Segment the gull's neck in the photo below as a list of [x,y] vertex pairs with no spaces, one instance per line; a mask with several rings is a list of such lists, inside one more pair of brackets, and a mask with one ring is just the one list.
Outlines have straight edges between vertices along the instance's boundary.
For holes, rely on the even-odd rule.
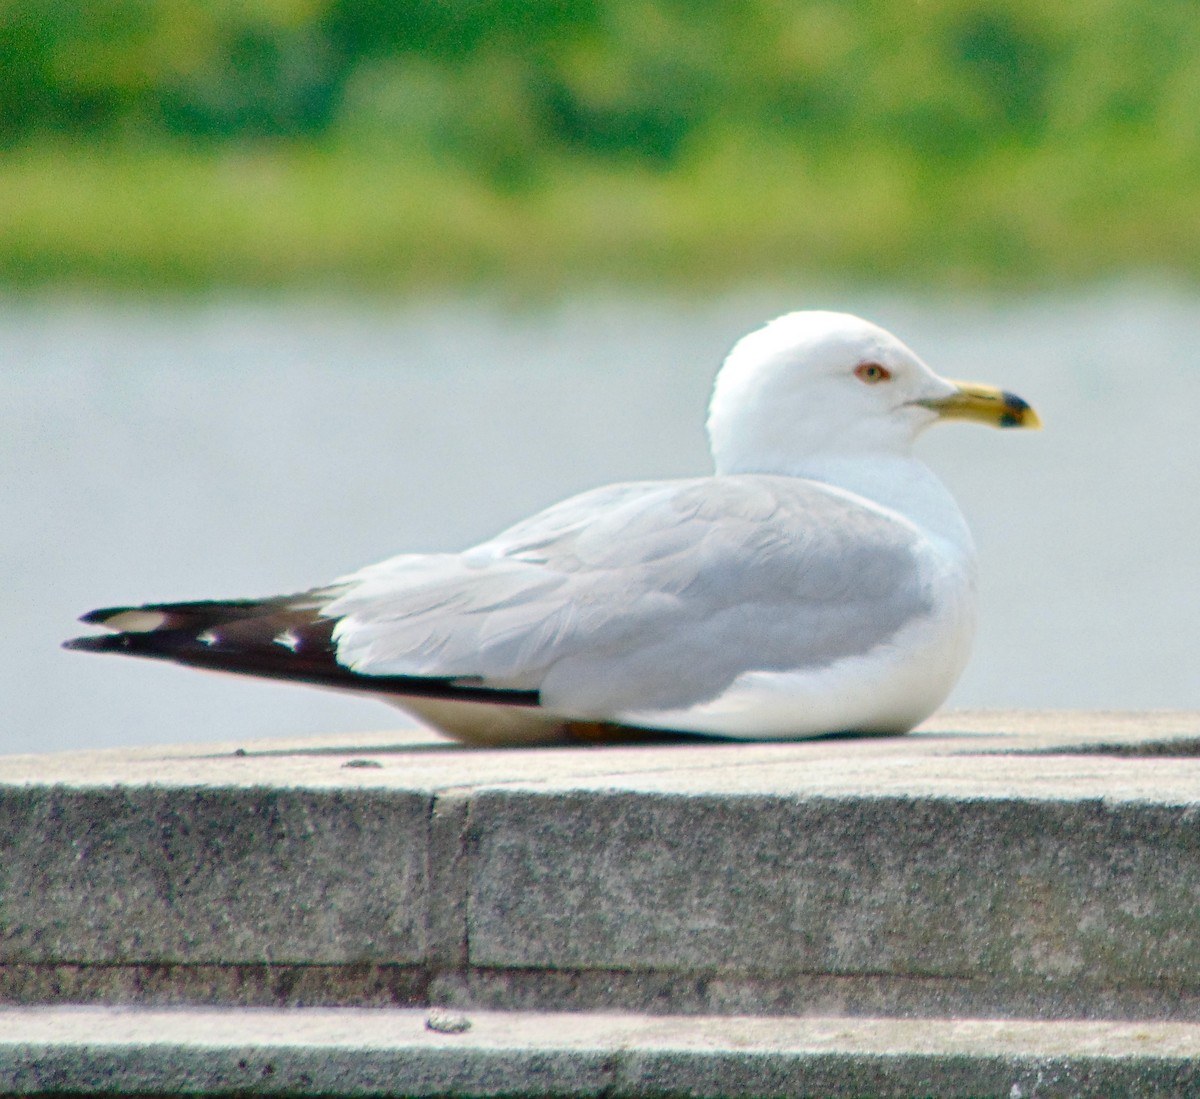
[[926,465],[911,455],[873,455],[867,456],[834,455],[808,458],[787,473],[821,482],[853,493],[901,515],[933,537],[945,542],[970,558],[974,558],[974,544],[965,520],[955,500],[942,483]]

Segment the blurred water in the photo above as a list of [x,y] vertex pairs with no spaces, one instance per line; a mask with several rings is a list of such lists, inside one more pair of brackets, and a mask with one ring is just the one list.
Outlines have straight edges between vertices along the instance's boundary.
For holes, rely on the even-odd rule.
[[995,432],[967,425],[940,426],[922,440],[923,455],[949,482],[972,522],[982,557],[984,618],[975,654],[951,705],[1199,709],[1200,535],[1200,298],[1158,287],[1124,287],[1069,298],[1006,302],[761,292],[710,301],[588,299],[537,311],[474,301],[399,306],[304,299],[141,303],[64,298],[0,299],[0,558],[4,579],[5,654],[0,666],[0,752],[385,728],[404,719],[378,703],[57,649],[79,612],[110,603],[221,595],[253,595],[299,589],[396,551],[458,548],[570,492],[615,479],[696,474],[708,468],[702,423],[711,376],[734,338],[770,316],[794,307],[848,308],[892,328],[942,373],[1002,384],[1033,401],[1047,424],[1042,434]]

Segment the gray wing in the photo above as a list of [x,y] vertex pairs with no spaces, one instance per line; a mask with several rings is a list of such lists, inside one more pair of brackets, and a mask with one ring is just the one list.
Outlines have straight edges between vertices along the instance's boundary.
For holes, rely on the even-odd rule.
[[399,556],[344,579],[342,593],[323,613],[340,619],[334,633],[340,662],[364,674],[448,677],[482,685],[540,690],[544,705],[582,715],[690,706],[714,699],[743,672],[811,669],[882,645],[908,621],[930,610],[926,544],[917,530],[903,519],[816,483],[788,477],[741,475],[681,481],[610,486],[569,499],[461,555]]

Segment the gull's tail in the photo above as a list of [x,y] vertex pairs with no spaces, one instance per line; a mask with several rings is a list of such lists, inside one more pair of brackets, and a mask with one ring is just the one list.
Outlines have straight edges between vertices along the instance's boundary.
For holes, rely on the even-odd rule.
[[321,613],[338,592],[333,589],[321,589],[294,595],[255,600],[205,601],[105,608],[83,615],[81,621],[113,632],[70,639],[62,647],[77,651],[112,653],[156,659],[205,670],[300,682],[317,686],[392,696],[400,695],[536,706],[539,700],[537,691],[495,689],[455,680],[361,674],[338,662],[333,633],[337,621]]

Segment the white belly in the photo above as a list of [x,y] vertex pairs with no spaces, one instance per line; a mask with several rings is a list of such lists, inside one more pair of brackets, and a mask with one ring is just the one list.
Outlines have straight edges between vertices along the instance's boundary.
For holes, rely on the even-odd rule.
[[751,672],[741,675],[719,698],[693,707],[668,711],[631,711],[614,716],[614,720],[632,725],[743,739],[784,739],[838,732],[890,734],[907,732],[935,711],[949,695],[967,660],[975,625],[973,592],[965,585],[960,599],[946,601],[936,617],[923,618],[899,631],[891,640],[861,656],[843,659],[820,669],[784,672]]

